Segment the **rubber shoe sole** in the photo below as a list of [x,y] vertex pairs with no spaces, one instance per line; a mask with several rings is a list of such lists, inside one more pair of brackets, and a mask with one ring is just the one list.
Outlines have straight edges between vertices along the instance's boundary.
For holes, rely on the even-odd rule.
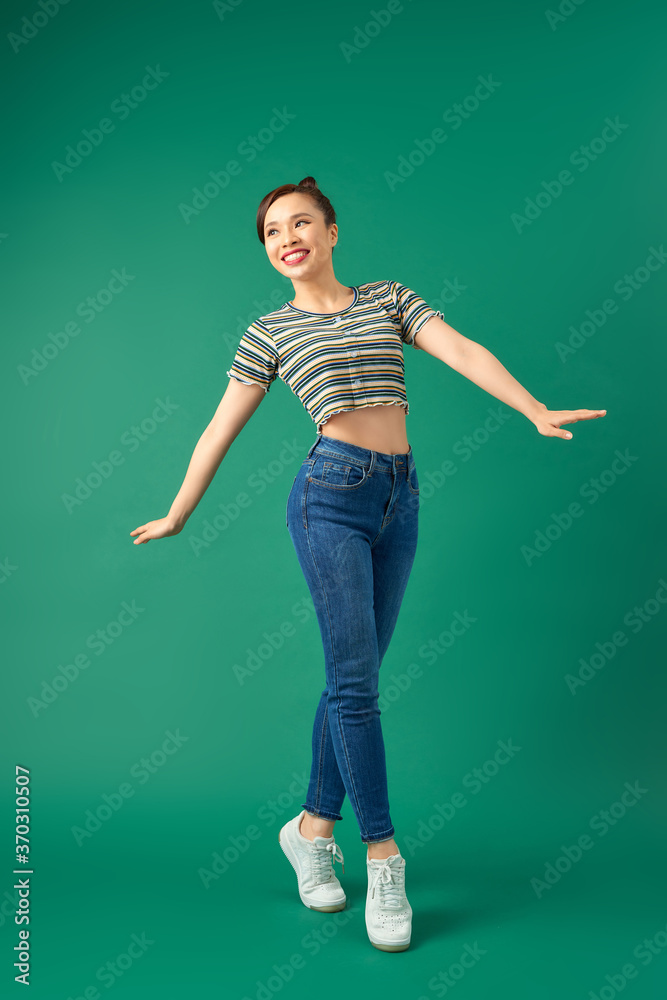
[[397,943],[393,944],[383,943],[373,940],[369,932],[368,934],[370,942],[376,949],[388,952],[397,952],[407,950],[410,946],[410,938],[404,943]]

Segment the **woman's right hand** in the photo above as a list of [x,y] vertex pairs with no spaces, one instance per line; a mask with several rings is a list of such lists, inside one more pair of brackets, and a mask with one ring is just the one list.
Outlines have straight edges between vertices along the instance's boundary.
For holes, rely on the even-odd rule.
[[156,520],[150,521],[145,524],[138,527],[129,534],[138,536],[132,543],[136,545],[148,542],[149,540],[178,534],[182,531],[183,525],[178,524],[168,517],[164,517]]

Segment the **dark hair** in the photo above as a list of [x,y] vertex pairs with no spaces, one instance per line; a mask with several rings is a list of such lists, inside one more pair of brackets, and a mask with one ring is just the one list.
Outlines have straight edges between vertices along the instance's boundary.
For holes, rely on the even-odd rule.
[[315,179],[311,176],[307,176],[297,184],[285,184],[272,190],[262,199],[257,212],[257,231],[260,242],[265,245],[264,223],[267,211],[271,204],[281,196],[293,193],[304,193],[310,196],[317,207],[323,214],[326,227],[329,228],[336,220],[336,213],[328,198],[321,192]]

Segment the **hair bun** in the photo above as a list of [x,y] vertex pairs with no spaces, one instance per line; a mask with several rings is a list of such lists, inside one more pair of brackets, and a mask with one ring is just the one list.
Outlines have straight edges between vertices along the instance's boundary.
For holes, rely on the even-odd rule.
[[304,188],[317,189],[318,186],[316,180],[312,176],[308,176],[299,182],[298,186]]

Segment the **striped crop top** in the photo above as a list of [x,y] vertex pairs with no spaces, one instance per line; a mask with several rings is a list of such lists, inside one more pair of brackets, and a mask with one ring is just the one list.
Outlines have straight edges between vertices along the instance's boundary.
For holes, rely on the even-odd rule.
[[395,281],[385,280],[354,286],[354,299],[351,305],[334,313],[308,313],[286,302],[276,310],[255,320],[242,336],[228,376],[245,383],[258,384],[267,392],[276,375],[294,392],[310,415],[320,433],[323,425],[333,414],[366,406],[395,404],[404,405],[406,416],[409,412],[404,376],[403,343],[416,347],[415,334],[434,314],[444,318],[444,313],[433,309],[411,289]]

